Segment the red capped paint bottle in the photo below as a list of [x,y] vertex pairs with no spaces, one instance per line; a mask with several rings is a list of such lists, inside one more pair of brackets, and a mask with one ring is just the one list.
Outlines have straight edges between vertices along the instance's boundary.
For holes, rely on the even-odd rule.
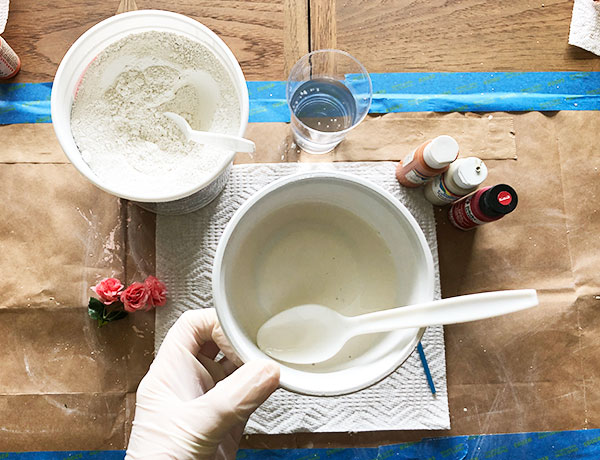
[[495,186],[482,188],[475,192],[454,203],[449,210],[449,218],[451,223],[457,228],[461,230],[469,230],[483,224],[498,220],[511,212],[516,208],[518,201],[518,196],[515,190],[507,184],[499,184]]

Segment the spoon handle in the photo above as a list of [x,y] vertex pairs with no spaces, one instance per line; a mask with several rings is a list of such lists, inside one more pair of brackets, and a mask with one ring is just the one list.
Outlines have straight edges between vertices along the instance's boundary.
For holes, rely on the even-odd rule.
[[468,322],[502,315],[533,307],[538,305],[537,292],[533,289],[488,292],[455,297],[409,306],[380,311],[348,318],[353,328],[352,335],[358,335],[388,331],[405,328],[419,328],[434,325],[441,325]]
[[199,143],[218,146],[228,150],[245,153],[254,153],[255,149],[255,144],[251,141],[240,137],[217,133],[207,132],[199,132],[192,130],[191,131],[188,138]]

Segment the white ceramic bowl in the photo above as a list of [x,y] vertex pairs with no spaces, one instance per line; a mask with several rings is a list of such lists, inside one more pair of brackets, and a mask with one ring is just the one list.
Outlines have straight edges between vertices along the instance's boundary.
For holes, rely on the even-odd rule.
[[[204,189],[214,198],[221,190],[225,182],[221,177],[226,174],[232,161],[232,157],[226,157],[214,174],[189,189],[173,193],[159,189],[151,195],[139,194],[132,194],[130,188],[110,185],[94,173],[83,159],[72,135],[70,123],[71,109],[78,85],[87,67],[96,56],[108,46],[130,34],[151,31],[176,33],[203,44],[212,51],[230,75],[238,96],[240,111],[240,124],[236,134],[243,136],[247,127],[249,108],[249,101],[246,83],[243,73],[234,55],[224,42],[211,30],[195,20],[180,14],[158,10],[142,10],[116,15],[95,25],[78,38],[65,55],[60,64],[54,80],[51,97],[51,113],[54,130],[61,146],[70,161],[82,175],[102,190],[122,198],[148,203],[161,203],[184,199]],[[197,204],[211,197],[199,196],[191,205]],[[179,203],[179,208],[187,207],[186,211],[192,211],[189,203]],[[210,186],[216,182],[218,187]]]
[[[373,183],[355,176],[333,172],[311,172],[286,177],[270,184],[244,202],[226,226],[217,249],[213,270],[213,293],[216,310],[223,329],[238,355],[246,362],[258,358],[269,359],[255,344],[257,327],[276,312],[265,311],[258,300],[260,288],[252,289],[233,281],[241,263],[251,272],[257,268],[253,265],[258,261],[248,261],[241,253],[253,228],[266,217],[291,204],[310,202],[326,203],[348,210],[378,231],[390,251],[398,276],[398,305],[430,301],[434,294],[434,271],[432,255],[421,229],[411,214],[396,198]],[[281,387],[298,393],[321,396],[346,394],[363,389],[385,378],[403,363],[415,348],[425,329],[407,329],[377,335],[367,350],[341,363],[337,362],[328,367],[327,362],[317,366],[281,364]]]

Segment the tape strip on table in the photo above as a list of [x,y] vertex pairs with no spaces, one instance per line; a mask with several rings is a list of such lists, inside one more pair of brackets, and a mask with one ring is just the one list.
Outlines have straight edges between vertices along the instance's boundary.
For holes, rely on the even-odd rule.
[[[281,449],[265,450],[240,449],[237,455],[237,460],[275,460],[279,459],[292,460],[353,460],[357,459],[380,460],[391,458],[401,460],[417,459],[426,460],[442,459],[447,460],[472,460],[479,459],[510,460],[519,459],[546,460],[560,458],[566,459],[593,460],[600,458],[600,429],[554,432],[536,432],[492,435],[462,436],[443,438],[432,438],[413,443],[407,443],[369,448],[301,449]],[[126,451],[119,451],[75,451],[53,452],[0,453],[0,458],[15,460],[60,460],[75,459],[122,460]]]
[[[409,112],[453,112],[591,110],[600,110],[600,72],[465,72],[461,73],[381,73],[371,74],[373,85],[373,100],[370,113]],[[51,122],[50,111],[50,98],[52,83],[0,83],[0,124]],[[286,81],[249,81],[248,86],[250,98],[250,122],[288,122],[290,117],[285,94]]]

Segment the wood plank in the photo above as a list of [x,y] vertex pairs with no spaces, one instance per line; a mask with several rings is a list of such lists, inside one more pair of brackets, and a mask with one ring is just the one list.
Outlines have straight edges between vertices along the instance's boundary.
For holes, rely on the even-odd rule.
[[311,51],[322,49],[337,48],[337,39],[336,0],[310,0],[310,29],[311,41],[310,45]]
[[[220,36],[232,50],[241,65],[247,80],[278,80],[286,78],[284,67],[284,43],[288,40],[302,40],[302,35],[296,36],[296,30],[302,31],[301,20],[296,24],[289,20],[289,33],[284,35],[284,4],[277,0],[265,0],[249,2],[230,0],[209,1],[205,0],[176,0],[167,6],[156,0],[137,0],[138,9],[168,9],[191,17],[201,22]],[[91,0],[83,1],[52,0],[43,3],[13,0],[11,4],[9,19],[3,36],[22,60],[22,69],[13,81],[24,82],[51,81],[62,58],[73,42],[84,32],[98,22],[114,15],[118,9],[131,8],[131,2]],[[295,46],[300,54],[303,50],[298,45],[291,45],[290,57]]]
[[125,12],[134,11],[138,10],[137,4],[136,4],[135,0],[121,0],[117,9],[116,14],[124,13]]
[[286,79],[293,65],[303,56],[309,52],[309,32],[308,28],[309,20],[308,16],[309,12],[309,0],[284,0],[284,67]]
[[[567,44],[572,7],[572,0],[534,0],[510,1],[463,0],[455,1],[433,0],[338,0],[335,13],[325,17],[315,17],[311,9],[311,30],[318,26],[320,32],[323,24],[331,19],[337,32],[337,47],[351,53],[365,65],[370,72],[408,71],[413,72],[436,71],[580,71],[600,70],[600,59],[591,53]],[[312,49],[322,48],[322,42],[316,42]],[[324,2],[327,0],[314,0],[311,4]]]
[[73,42],[86,30],[96,23],[113,15],[117,9],[118,2],[110,2],[99,0],[80,1],[50,0],[41,4],[37,2],[29,2],[25,0],[12,0],[10,4],[10,13],[3,37],[21,58],[22,66],[21,70],[12,81],[21,82],[34,82],[51,81],[62,58]]
[[[228,45],[239,62],[247,80],[280,80],[285,79],[284,65],[284,22],[283,3],[278,0],[243,1],[239,0],[177,0],[168,6],[170,10],[192,17],[213,30]],[[146,0],[137,2],[140,9],[147,8],[165,9],[165,2],[154,0]]]

